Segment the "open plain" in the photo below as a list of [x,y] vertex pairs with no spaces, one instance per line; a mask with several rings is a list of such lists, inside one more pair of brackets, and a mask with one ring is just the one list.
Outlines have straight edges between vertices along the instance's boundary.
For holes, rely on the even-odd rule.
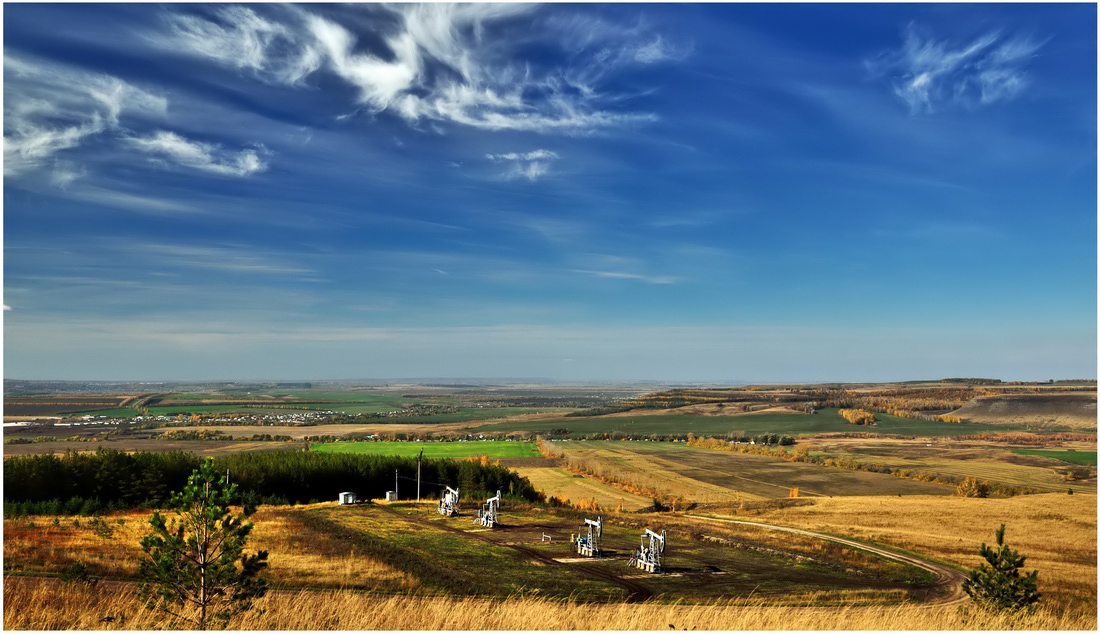
[[[490,531],[472,524],[480,500],[465,492],[460,516],[446,519],[435,512],[436,500],[406,501],[416,486],[414,470],[401,475],[402,503],[260,505],[250,546],[270,552],[268,612],[239,617],[232,625],[243,629],[294,627],[295,617],[337,628],[401,627],[462,628],[455,616],[495,606],[493,625],[527,630],[521,612],[546,613],[545,627],[576,627],[585,605],[587,629],[771,627],[821,629],[852,627],[889,629],[1094,628],[1096,605],[1096,429],[1023,419],[978,424],[949,418],[980,391],[933,384],[924,386],[778,387],[754,390],[580,391],[527,386],[500,392],[405,385],[374,401],[394,409],[320,414],[305,402],[365,404],[364,390],[325,388],[323,393],[252,390],[252,394],[160,393],[157,406],[183,410],[170,416],[146,414],[117,418],[68,415],[5,429],[5,459],[63,450],[182,451],[212,456],[278,452],[367,456],[438,459],[500,466],[527,478],[545,503],[505,497],[499,525]],[[10,627],[143,628],[161,623],[133,599],[141,535],[148,531],[148,510],[95,511],[92,516],[21,511],[6,503],[4,534],[5,618]],[[1009,541],[1040,572],[1041,610],[1015,619],[972,611],[958,584],[1000,522],[1007,524]],[[669,543],[660,575],[626,566],[646,528],[667,531]],[[603,557],[589,561],[573,552],[571,539],[582,532],[585,517],[604,518]],[[838,415],[834,404],[884,407],[873,426],[855,426]],[[992,498],[959,497],[957,484],[974,477],[992,487]],[[397,605],[416,606],[417,619],[394,620],[384,609]],[[94,586],[65,579],[76,564],[100,582]],[[901,401],[913,406],[940,407],[928,415],[898,410]],[[112,589],[92,615],[79,606]],[[105,406],[141,395],[92,396]],[[500,419],[504,407],[523,412]]]

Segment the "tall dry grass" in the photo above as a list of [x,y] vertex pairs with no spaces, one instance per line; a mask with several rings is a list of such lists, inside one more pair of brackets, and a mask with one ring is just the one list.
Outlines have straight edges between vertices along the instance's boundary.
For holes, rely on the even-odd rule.
[[994,532],[1001,523],[1006,523],[1005,543],[1028,557],[1024,571],[1039,570],[1039,588],[1047,605],[1091,615],[1091,629],[1095,629],[1097,604],[1097,496],[1067,494],[1030,495],[1004,499],[963,498],[935,496],[817,498],[798,506],[751,510],[733,510],[733,518],[767,522],[873,540],[960,565],[965,568],[975,568],[982,561],[978,554],[979,544],[994,542]]
[[[262,508],[251,518],[255,525],[246,550],[268,550],[272,555],[266,575],[273,584],[306,587],[350,588],[364,590],[403,591],[417,587],[420,583],[415,577],[381,561],[346,541],[309,527],[291,507]],[[129,511],[107,514],[102,519],[110,529],[110,538],[97,533],[90,524],[93,518],[62,516],[54,526],[53,517],[43,516],[4,520],[4,572],[60,574],[75,563],[83,563],[93,576],[116,578],[135,577],[143,554],[139,544],[141,537],[150,532],[149,519],[151,512]]]
[[[1025,615],[990,614],[960,607],[925,607],[914,605],[818,608],[730,604],[690,605],[653,603],[631,604],[582,604],[530,598],[493,600],[364,595],[351,592],[301,592],[273,593],[257,602],[257,609],[234,618],[228,627],[239,630],[661,630],[673,629],[740,630],[1088,630],[1095,624],[1082,616],[1044,609]],[[56,630],[175,629],[165,617],[144,607],[137,598],[133,584],[66,585],[49,579],[5,578],[4,629]]]

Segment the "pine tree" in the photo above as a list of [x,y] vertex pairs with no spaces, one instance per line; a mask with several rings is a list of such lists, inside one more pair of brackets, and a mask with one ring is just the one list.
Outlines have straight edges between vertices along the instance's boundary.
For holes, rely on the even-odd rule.
[[963,583],[963,588],[976,604],[984,608],[994,610],[1020,610],[1034,605],[1041,596],[1037,589],[1037,569],[1024,576],[1020,576],[1020,569],[1024,565],[1026,558],[1004,544],[1005,525],[1003,523],[996,532],[997,548],[990,547],[983,543],[978,553],[990,564],[980,564],[978,569],[972,570],[968,578]]
[[226,483],[211,459],[207,459],[189,478],[184,490],[174,495],[171,502],[178,516],[170,522],[157,511],[149,520],[154,531],[142,538],[141,545],[147,556],[140,562],[141,594],[150,607],[162,610],[203,630],[210,624],[225,624],[232,615],[251,608],[253,599],[263,596],[266,591],[266,581],[258,574],[266,567],[267,551],[262,551],[249,555],[242,553],[253,524],[245,519],[255,510],[247,507],[237,515],[232,514],[230,506],[238,486]]

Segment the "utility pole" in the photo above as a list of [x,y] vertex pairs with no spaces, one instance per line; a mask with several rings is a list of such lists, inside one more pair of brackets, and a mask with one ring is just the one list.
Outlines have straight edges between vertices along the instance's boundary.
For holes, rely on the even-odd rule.
[[395,487],[394,491],[395,495],[395,500],[399,499],[398,490],[398,469],[395,468]]
[[420,503],[420,494],[421,472],[421,464],[423,453],[423,448],[418,456],[417,481],[417,502]]

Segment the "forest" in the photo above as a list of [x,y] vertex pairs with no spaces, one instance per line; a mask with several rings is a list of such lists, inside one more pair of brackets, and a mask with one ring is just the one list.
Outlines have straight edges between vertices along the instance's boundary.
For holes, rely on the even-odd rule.
[[[173,491],[180,490],[193,470],[199,466],[202,458],[191,452],[125,452],[101,448],[93,453],[44,454],[12,457],[4,462],[5,517],[32,514],[90,514],[106,510],[165,507]],[[221,456],[214,461],[239,488],[242,504],[299,504],[335,500],[340,491],[353,491],[361,501],[384,497],[399,478],[401,490],[416,486],[418,467],[416,457],[306,452],[255,452]],[[437,496],[445,485],[457,487],[466,499],[491,497],[497,490],[510,497],[536,502],[543,498],[524,477],[488,460],[424,459],[420,466],[421,494],[425,497]]]

